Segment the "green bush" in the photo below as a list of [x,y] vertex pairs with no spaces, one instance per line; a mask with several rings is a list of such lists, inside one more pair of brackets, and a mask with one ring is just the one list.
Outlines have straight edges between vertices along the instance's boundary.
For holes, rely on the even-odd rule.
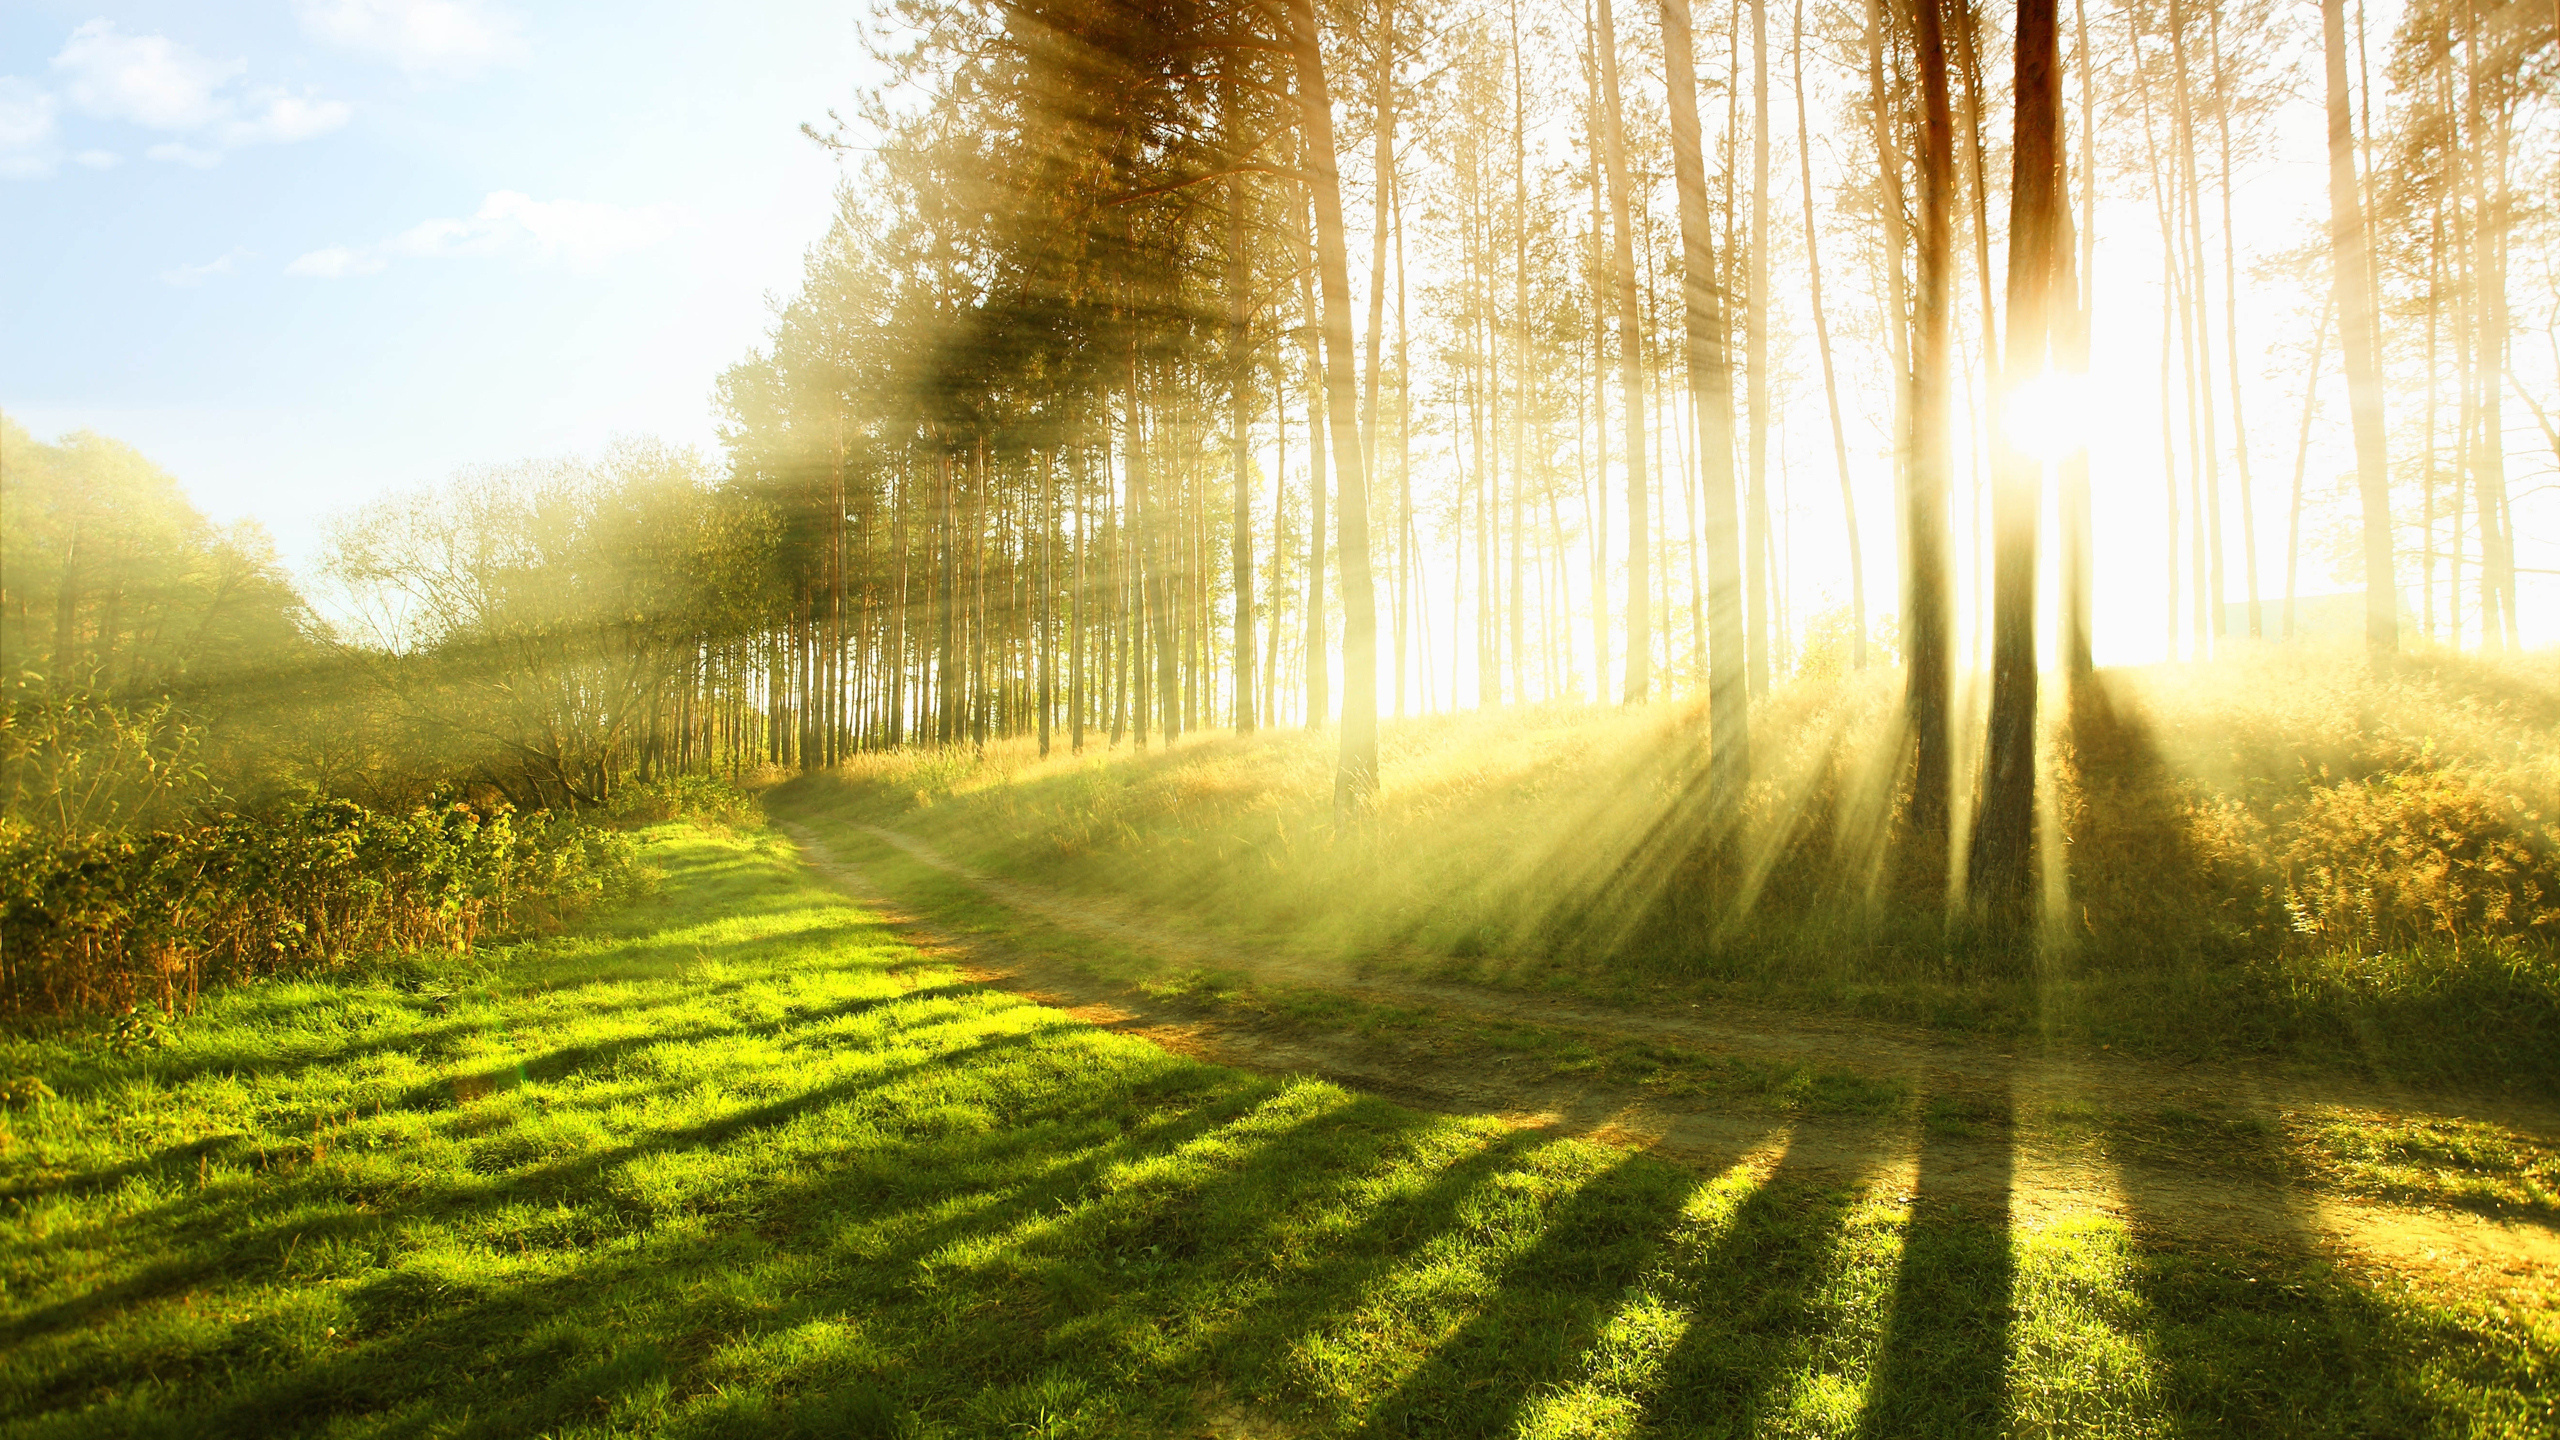
[[341,799],[306,803],[268,816],[227,816],[208,823],[135,835],[56,835],[16,826],[0,832],[0,1014],[187,1007],[205,985],[277,973],[307,973],[371,954],[469,950],[483,935],[557,922],[637,883],[636,843],[629,837],[552,814],[456,804],[391,816]]
[[642,825],[677,820],[689,820],[735,830],[748,829],[762,822],[761,810],[756,800],[720,776],[702,774],[683,774],[623,787],[614,797],[607,813],[617,824]]

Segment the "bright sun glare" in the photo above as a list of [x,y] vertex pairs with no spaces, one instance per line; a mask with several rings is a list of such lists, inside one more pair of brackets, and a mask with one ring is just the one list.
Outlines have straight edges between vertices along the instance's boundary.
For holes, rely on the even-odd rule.
[[2091,386],[2088,375],[2047,370],[2021,383],[2011,395],[2003,418],[2006,435],[2019,450],[2049,467],[2090,444]]

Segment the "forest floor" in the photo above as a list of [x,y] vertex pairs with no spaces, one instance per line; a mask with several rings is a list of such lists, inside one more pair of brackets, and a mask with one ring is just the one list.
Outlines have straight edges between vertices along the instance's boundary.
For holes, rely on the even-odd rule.
[[2553,1435],[2560,1432],[2553,1128],[2525,1110],[1941,1043],[1920,1035],[1779,1016],[1646,1014],[1371,974],[1263,967],[1097,903],[973,881],[841,818],[805,815],[802,838],[669,823],[645,836],[658,892],[559,934],[484,951],[228,988],[164,1027],[103,1021],[0,1036],[0,1437],[1203,1436]]
[[1879,1153],[1873,1119],[1906,1111],[1930,1132],[1931,1191],[1970,1203],[2004,1203],[2022,1224],[2091,1213],[2208,1236],[2293,1235],[2347,1263],[2382,1267],[2438,1284],[2560,1306],[2560,1113],[2508,1095],[2425,1093],[2334,1077],[2109,1055],[2103,1048],[2034,1054],[2032,1036],[1996,1045],[1864,1020],[1679,1000],[1672,1009],[1634,1009],[1468,984],[1187,932],[1176,917],[988,874],[889,827],[807,816],[783,825],[816,869],[975,978],[1199,1059],[1278,1074],[1310,1074],[1416,1106],[1631,1147],[1711,1172],[1736,1163],[1766,1139],[1769,1114],[1790,1112],[1789,1163],[1840,1178],[1914,1191],[1921,1157],[1916,1135]]

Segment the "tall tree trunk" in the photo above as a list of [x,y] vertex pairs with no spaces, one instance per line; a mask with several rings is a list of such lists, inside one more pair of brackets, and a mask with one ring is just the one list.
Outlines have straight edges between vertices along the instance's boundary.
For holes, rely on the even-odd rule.
[[2346,75],[2343,0],[2323,0],[2322,9],[2328,132],[2332,278],[2338,306],[2342,357],[2346,371],[2362,513],[2367,648],[2377,662],[2388,662],[2397,649],[2397,610],[2390,529],[2382,386],[2363,212],[2355,168],[2354,139]]
[[1886,87],[1883,58],[1884,20],[1878,0],[1866,0],[1866,38],[1868,55],[1871,117],[1881,179],[1888,349],[1896,371],[1907,376],[1912,368],[1909,327],[1913,323],[1906,295],[1905,258],[1907,248],[1902,181],[1902,163],[1894,137],[1893,119]]
[[1732,378],[1725,321],[1718,294],[1698,111],[1689,0],[1660,0],[1682,258],[1685,331],[1684,357],[1699,456],[1707,555],[1707,647],[1710,731],[1709,816],[1720,841],[1738,819],[1751,768],[1747,670],[1745,663],[1741,544],[1734,467]]
[[1619,330],[1619,369],[1625,409],[1628,532],[1627,651],[1624,700],[1638,704],[1649,698],[1650,632],[1652,595],[1644,430],[1646,421],[1641,347],[1643,343],[1633,249],[1630,188],[1623,135],[1622,110],[1611,0],[1597,0],[1598,46],[1604,97],[1604,157],[1612,214],[1614,271]]
[[[2178,190],[2188,274],[2190,421],[2199,462],[2195,470],[2202,487],[2197,498],[2199,533],[2205,544],[2205,567],[2199,578],[2198,604],[2208,607],[2197,643],[2217,646],[2228,630],[2228,616],[2220,451],[2217,433],[2217,409],[2212,378],[2211,318],[2207,291],[2208,271],[2202,224],[2202,184],[2183,4],[2170,0],[2169,7]],[[2236,325],[2236,316],[2225,314],[2226,323]]]
[[1247,191],[1241,175],[1228,180],[1226,285],[1229,305],[1227,335],[1230,426],[1229,446],[1232,493],[1231,545],[1234,726],[1240,734],[1256,730],[1254,617],[1255,613],[1252,528],[1250,430],[1253,364],[1248,316],[1250,268],[1247,250]]
[[2282,638],[2292,640],[2296,633],[2296,602],[2305,473],[2320,376],[2330,323],[2336,304],[2336,294],[2333,288],[2320,317],[2305,382],[2304,403],[2293,474],[2288,532]]
[[[2504,231],[2504,135],[2482,102],[2484,77],[2480,54],[2480,18],[2476,3],[2465,0],[2467,174],[2474,216],[2472,269],[2476,296],[2474,358],[2479,417],[2474,476],[2482,539],[2483,644],[2489,649],[2498,635],[2509,650],[2520,648],[2516,610],[2514,538],[2507,513],[2502,395],[2505,382],[2503,360],[2510,324],[2506,293],[2506,270],[2500,239]],[[2500,181],[2493,187],[2488,178],[2494,168]]]
[[1916,300],[1910,352],[1906,497],[1906,721],[1915,749],[1906,878],[1917,900],[1942,904],[1949,884],[1952,757],[1949,709],[1951,674],[1947,569],[1949,439],[1946,416],[1952,364],[1950,321],[1954,187],[1952,120],[1939,0],[1915,0],[1917,63],[1923,98],[1919,171],[1922,192]]
[[1381,362],[1384,322],[1385,278],[1390,224],[1389,195],[1393,184],[1395,117],[1392,93],[1395,36],[1393,0],[1380,0],[1376,66],[1373,76],[1373,174],[1372,257],[1368,295],[1368,312],[1364,351],[1362,450],[1368,474],[1376,474],[1380,428]]
[[1767,468],[1769,427],[1768,342],[1768,196],[1770,172],[1766,0],[1750,0],[1754,69],[1753,186],[1748,264],[1747,375],[1749,423],[1749,690],[1754,694],[1765,694],[1771,682],[1772,589],[1767,558],[1771,542]]
[[1828,416],[1842,499],[1852,599],[1852,668],[1862,671],[1867,667],[1868,629],[1861,540],[1837,379],[1822,292],[1821,265],[1816,227],[1803,63],[1803,0],[1796,0],[1791,45],[1791,56],[1797,124],[1810,305],[1824,382]]
[[1057,530],[1057,484],[1054,453],[1045,452],[1040,456],[1043,490],[1040,530],[1039,596],[1034,640],[1037,671],[1037,730],[1038,752],[1043,759],[1049,755],[1054,697],[1054,624],[1055,538]]
[[1322,278],[1326,391],[1340,495],[1338,542],[1344,606],[1344,685],[1341,745],[1335,791],[1337,825],[1362,821],[1371,808],[1378,785],[1375,609],[1369,547],[1366,475],[1358,440],[1350,287],[1330,101],[1312,0],[1292,0],[1290,8],[1299,91],[1309,152],[1307,169],[1316,222],[1318,265]]
[[[1156,655],[1156,689],[1161,708],[1161,741],[1170,750],[1186,727],[1180,612],[1188,569],[1183,560],[1183,534],[1180,474],[1177,469],[1160,485],[1154,472],[1149,471],[1144,531],[1148,577],[1145,596]],[[1196,446],[1183,444],[1178,427],[1168,448],[1178,466],[1182,457],[1196,451]],[[1171,424],[1175,412],[1161,405],[1153,408]]]
[[940,482],[938,497],[937,661],[938,665],[934,698],[936,739],[946,747],[958,740],[959,711],[956,702],[962,660],[957,631],[959,553],[955,511],[956,500],[950,451],[946,448],[938,455]]
[[[2034,610],[2040,477],[2036,463],[2006,439],[2006,426],[1995,426],[1994,573],[1991,701],[1981,805],[1972,835],[1967,885],[1978,908],[2013,921],[2023,919],[2032,901],[2036,868],[2034,814],[2037,684]],[[2059,44],[2055,0],[2020,0],[2017,12],[2015,119],[2005,351],[2011,377],[2033,376],[2047,365],[2052,322],[2069,285],[2070,259],[2063,179]]]
[[1393,216],[1397,292],[1396,307],[1396,359],[1398,374],[1398,476],[1399,508],[1394,595],[1394,651],[1395,715],[1401,720],[1407,708],[1407,650],[1415,593],[1415,556],[1410,451],[1411,429],[1411,371],[1407,328],[1406,283],[1400,178],[1391,173],[1389,193]]
[[1512,355],[1515,383],[1511,414],[1512,445],[1508,633],[1513,697],[1524,702],[1528,697],[1525,630],[1524,543],[1525,485],[1528,477],[1526,427],[1531,391],[1529,364],[1531,325],[1528,298],[1527,234],[1530,222],[1525,149],[1525,97],[1516,0],[1510,4],[1515,209],[1513,266],[1514,302]]
[[[1324,577],[1328,489],[1326,411],[1328,405],[1327,374],[1320,348],[1321,310],[1317,292],[1312,181],[1306,209],[1300,215],[1301,301],[1306,323],[1303,333],[1306,400],[1308,411],[1310,524],[1306,586],[1304,590],[1306,727],[1321,728],[1331,719]],[[1313,173],[1312,141],[1301,129],[1302,165]],[[1356,447],[1356,429],[1346,437]]]
[[1069,648],[1069,706],[1070,753],[1080,754],[1084,747],[1087,712],[1087,565],[1086,490],[1083,469],[1087,461],[1084,445],[1079,444],[1072,476],[1074,520],[1074,535],[1068,624]]
[[2215,113],[2219,146],[2224,264],[2226,358],[2239,495],[2249,636],[2254,640],[2265,637],[2255,527],[2253,485],[2241,379],[2233,170],[2235,165],[2228,117],[2233,101],[2220,42],[2220,6],[2209,7],[2209,33]]
[[1595,703],[1607,703],[1609,664],[1606,477],[1607,469],[1607,421],[1604,311],[1609,307],[1602,290],[1609,268],[1603,257],[1605,230],[1601,154],[1605,146],[1596,33],[1590,7],[1586,0],[1586,179],[1591,207],[1589,232],[1590,386],[1586,393],[1577,386],[1577,408],[1585,393],[1593,404],[1590,425],[1594,451],[1585,525],[1590,539],[1590,615],[1593,637],[1593,696]]
[[[2094,553],[2089,450],[2083,434],[2062,460],[2059,482],[2060,650],[2066,676],[2076,688],[2094,679]],[[2057,341],[2059,367],[2085,383],[2090,367],[2095,287],[2093,272],[2095,247],[2094,66],[2084,0],[2075,0],[2076,57],[2079,69],[2081,187],[2079,197],[2077,291]]]

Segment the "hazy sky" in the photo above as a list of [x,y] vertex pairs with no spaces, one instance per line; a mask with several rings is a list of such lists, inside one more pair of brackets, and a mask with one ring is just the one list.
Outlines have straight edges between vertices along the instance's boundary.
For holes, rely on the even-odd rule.
[[664,0],[269,0],[211,5],[10,0],[0,10],[0,380],[0,407],[42,436],[87,426],[129,441],[176,475],[216,519],[257,516],[297,563],[312,555],[324,516],[376,492],[433,480],[464,464],[591,448],[614,433],[648,433],[712,447],[711,384],[765,329],[769,294],[795,288],[803,249],[824,230],[838,167],[796,128],[850,102],[864,71],[850,0],[771,0],[728,6]]

